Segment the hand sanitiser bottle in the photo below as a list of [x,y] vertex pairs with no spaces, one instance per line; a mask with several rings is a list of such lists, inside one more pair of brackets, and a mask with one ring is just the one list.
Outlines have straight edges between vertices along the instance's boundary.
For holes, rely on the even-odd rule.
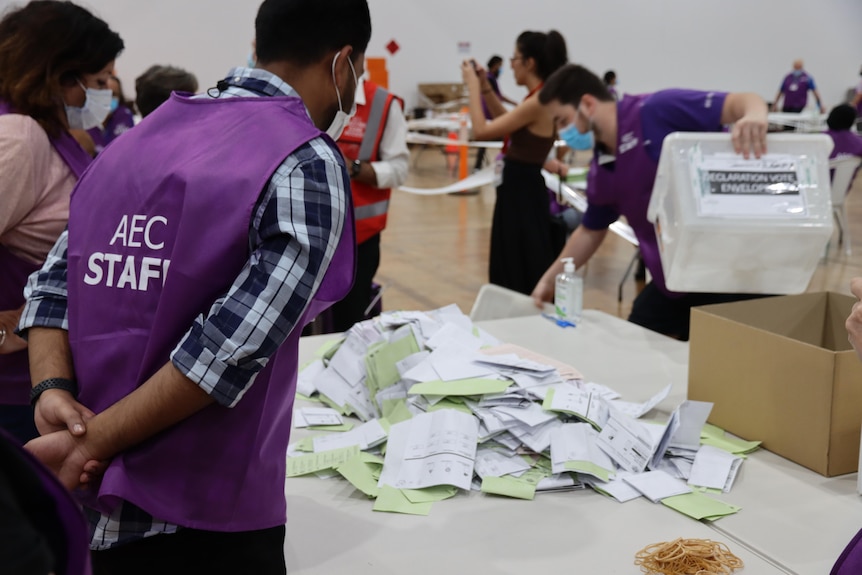
[[564,271],[556,276],[555,285],[555,310],[558,317],[562,320],[575,324],[580,321],[583,308],[583,279],[575,273],[576,269],[572,258],[563,258]]

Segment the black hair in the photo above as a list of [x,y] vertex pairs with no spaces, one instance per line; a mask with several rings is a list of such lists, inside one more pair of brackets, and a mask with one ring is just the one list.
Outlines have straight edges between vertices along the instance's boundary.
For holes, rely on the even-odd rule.
[[487,68],[490,69],[495,66],[502,63],[503,62],[503,58],[502,57],[498,55],[494,55],[488,60],[487,64]]
[[831,111],[827,119],[827,125],[830,130],[838,131],[851,129],[856,120],[856,110],[851,106],[847,104],[836,105]]
[[567,50],[565,40],[559,32],[553,30],[547,33],[530,31],[526,31],[519,35],[516,43],[519,52],[524,59],[532,58],[535,62],[537,75],[544,81],[555,71],[567,62]]
[[543,106],[554,100],[564,104],[578,105],[583,95],[589,94],[601,101],[615,101],[605,84],[598,76],[583,66],[572,64],[567,64],[558,70],[548,78],[539,94],[539,101]]
[[371,22],[367,0],[263,0],[255,20],[256,36],[256,59],[263,64],[279,61],[286,61],[299,66],[307,66],[317,62],[327,54],[349,45],[354,49],[352,58],[365,52],[371,35]]
[[195,93],[198,89],[198,82],[194,75],[182,69],[171,66],[153,65],[135,80],[136,98],[136,105],[141,116],[145,117],[168,99],[173,91]]
[[611,70],[607,70],[603,76],[603,80],[606,85],[609,85],[616,80],[616,75],[615,71]]

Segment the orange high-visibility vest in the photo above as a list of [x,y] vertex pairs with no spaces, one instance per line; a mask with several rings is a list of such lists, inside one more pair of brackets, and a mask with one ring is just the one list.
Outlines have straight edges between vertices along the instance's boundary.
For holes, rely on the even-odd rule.
[[[338,144],[345,158],[351,161],[355,159],[365,162],[380,161],[379,149],[391,106],[395,96],[370,82],[366,81],[364,85],[366,104],[357,106],[357,111],[339,139]],[[351,186],[354,205],[356,240],[359,245],[385,229],[391,190],[377,188],[351,180]]]

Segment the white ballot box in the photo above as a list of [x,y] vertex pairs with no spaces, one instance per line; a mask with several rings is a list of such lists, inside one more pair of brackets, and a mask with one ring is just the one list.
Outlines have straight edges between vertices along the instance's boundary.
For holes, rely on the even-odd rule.
[[761,293],[782,294],[800,293],[805,290],[832,233],[832,216],[828,159],[833,143],[828,136],[820,134],[770,134],[767,141],[768,153],[759,159],[752,157],[747,160],[733,151],[730,133],[673,133],[664,140],[656,179],[648,211],[648,218],[655,226],[666,283],[669,289],[682,292]]

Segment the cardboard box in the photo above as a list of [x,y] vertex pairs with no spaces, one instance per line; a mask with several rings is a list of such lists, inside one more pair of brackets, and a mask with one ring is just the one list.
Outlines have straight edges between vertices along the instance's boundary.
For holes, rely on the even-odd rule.
[[844,324],[856,298],[832,292],[776,297],[700,307],[692,309],[688,397],[693,400],[714,402],[709,421],[746,440],[762,440],[764,448],[826,476],[833,476],[857,471],[860,451],[860,424],[862,420],[862,365],[849,344]]

